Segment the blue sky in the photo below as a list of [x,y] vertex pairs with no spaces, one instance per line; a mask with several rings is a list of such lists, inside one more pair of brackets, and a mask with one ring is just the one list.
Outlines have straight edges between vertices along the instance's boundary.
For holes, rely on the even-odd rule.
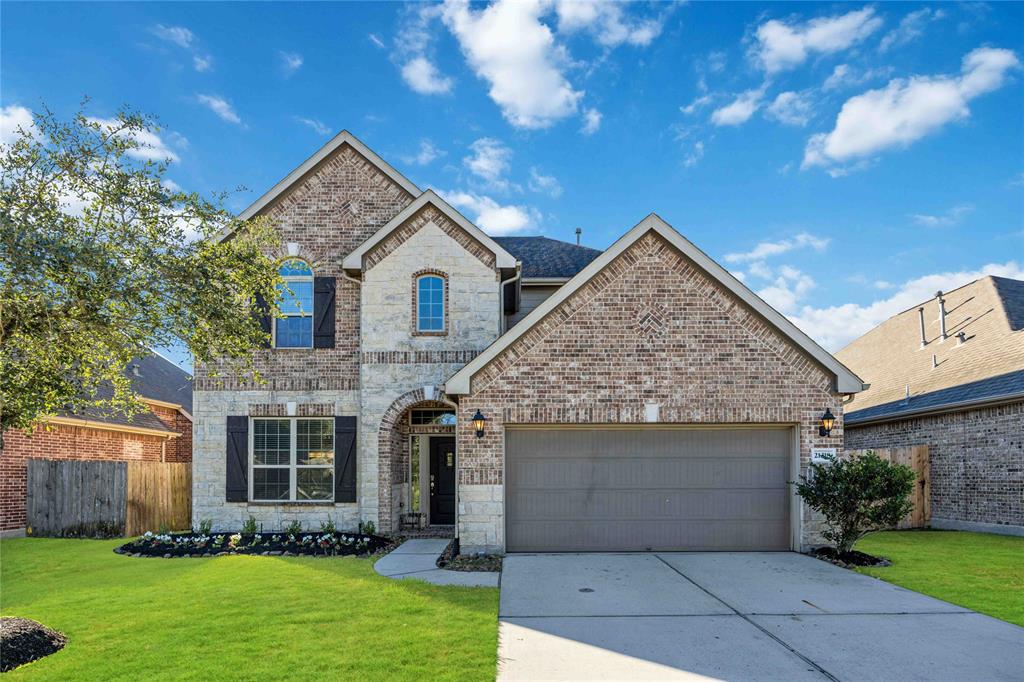
[[491,234],[542,234],[571,241],[581,226],[585,245],[604,248],[653,210],[831,350],[933,293],[990,273],[1024,278],[1024,4],[836,4],[499,2],[489,4],[174,3],[118,4],[2,3],[0,94],[5,131],[42,103],[67,116],[89,95],[89,113],[104,118],[124,103],[159,116],[163,124],[158,150],[174,158],[169,177],[183,188],[209,192],[246,186],[229,204],[239,211],[344,127],[351,131],[422,187],[434,187]]

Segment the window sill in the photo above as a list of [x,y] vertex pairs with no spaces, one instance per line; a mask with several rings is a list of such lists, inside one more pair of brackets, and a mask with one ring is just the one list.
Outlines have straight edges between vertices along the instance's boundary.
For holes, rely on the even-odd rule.
[[321,501],[249,501],[244,504],[251,506],[266,506],[281,507],[285,506],[308,507],[335,507],[341,505],[355,505],[355,502],[345,503],[347,502]]

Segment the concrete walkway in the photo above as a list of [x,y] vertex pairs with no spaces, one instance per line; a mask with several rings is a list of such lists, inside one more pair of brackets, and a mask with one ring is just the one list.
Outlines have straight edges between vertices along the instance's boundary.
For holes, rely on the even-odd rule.
[[479,587],[498,587],[500,574],[496,572],[471,572],[440,569],[435,563],[451,541],[446,539],[412,539],[406,541],[390,553],[378,559],[374,565],[375,571],[383,576],[395,579],[416,579],[438,585],[455,585]]
[[888,680],[1024,680],[1024,629],[932,598],[795,553],[664,553],[660,554],[606,554],[508,555],[503,564],[499,621],[498,679],[503,680]]

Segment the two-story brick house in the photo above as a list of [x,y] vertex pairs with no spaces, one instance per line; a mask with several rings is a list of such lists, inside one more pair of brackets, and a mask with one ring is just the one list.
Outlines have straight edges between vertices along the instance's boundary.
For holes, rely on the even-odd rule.
[[[807,462],[812,446],[842,447],[842,398],[863,388],[859,379],[657,216],[645,218],[604,253],[540,237],[490,238],[430,190],[422,191],[349,133],[342,132],[241,214],[270,216],[281,231],[280,263],[289,288],[281,302],[286,317],[263,321],[273,343],[254,358],[266,383],[220,378],[213,367],[196,367],[193,515],[227,531],[252,515],[270,531],[296,520],[311,529],[329,518],[345,529],[367,521],[386,533],[397,529],[403,514],[420,514],[430,526],[452,526],[464,550],[715,549],[787,549],[813,542],[813,528],[788,484]],[[827,409],[837,418],[832,432],[819,436],[821,417]]]

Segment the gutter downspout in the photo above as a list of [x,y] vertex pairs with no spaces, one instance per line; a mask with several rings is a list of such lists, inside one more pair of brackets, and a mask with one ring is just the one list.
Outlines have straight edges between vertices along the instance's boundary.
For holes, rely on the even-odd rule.
[[498,331],[499,337],[506,331],[505,326],[504,301],[504,293],[506,285],[517,281],[521,278],[521,262],[517,261],[516,268],[516,272],[514,276],[499,283],[499,322]]

